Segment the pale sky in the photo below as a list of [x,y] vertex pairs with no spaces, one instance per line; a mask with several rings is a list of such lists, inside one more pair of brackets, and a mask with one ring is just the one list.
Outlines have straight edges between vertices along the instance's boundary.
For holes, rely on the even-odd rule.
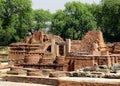
[[99,0],[32,0],[32,8],[35,9],[41,9],[48,10],[53,13],[53,12],[57,12],[55,11],[59,9],[64,9],[64,5],[66,2],[79,1],[85,3],[90,3],[90,4],[94,2],[95,3],[97,4],[101,1]]

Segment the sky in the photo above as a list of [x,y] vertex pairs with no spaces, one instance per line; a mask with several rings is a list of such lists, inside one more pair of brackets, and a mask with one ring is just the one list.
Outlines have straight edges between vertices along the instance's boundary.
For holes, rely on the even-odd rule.
[[90,3],[90,4],[94,2],[95,3],[97,4],[101,1],[99,0],[32,0],[32,8],[35,9],[41,9],[48,10],[53,13],[57,11],[59,9],[64,9],[64,5],[66,2],[79,1],[85,3]]

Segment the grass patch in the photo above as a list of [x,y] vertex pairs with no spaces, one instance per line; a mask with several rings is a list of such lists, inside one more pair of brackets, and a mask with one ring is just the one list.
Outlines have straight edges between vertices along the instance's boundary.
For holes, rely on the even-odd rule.
[[0,57],[0,61],[3,62],[7,62],[8,61],[8,57],[2,57],[1,59]]

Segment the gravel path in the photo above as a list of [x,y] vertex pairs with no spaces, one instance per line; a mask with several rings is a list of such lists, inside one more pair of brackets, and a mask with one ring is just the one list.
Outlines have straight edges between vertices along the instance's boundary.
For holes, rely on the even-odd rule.
[[14,82],[10,82],[6,81],[8,82],[4,81],[0,81],[0,86],[51,86],[49,85],[36,84],[31,84],[33,83],[29,84],[31,83],[22,83]]

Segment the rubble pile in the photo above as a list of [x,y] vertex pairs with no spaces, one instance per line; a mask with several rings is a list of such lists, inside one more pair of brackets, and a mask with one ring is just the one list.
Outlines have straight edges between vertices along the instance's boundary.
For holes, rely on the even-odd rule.
[[106,73],[105,78],[114,79],[120,79],[120,74],[107,74]]
[[104,78],[106,74],[109,74],[110,72],[110,71],[107,67],[106,65],[101,65],[97,66],[99,65],[95,65],[91,67],[86,67],[82,69],[74,71],[68,73],[68,76],[73,77],[89,77],[100,78]]

